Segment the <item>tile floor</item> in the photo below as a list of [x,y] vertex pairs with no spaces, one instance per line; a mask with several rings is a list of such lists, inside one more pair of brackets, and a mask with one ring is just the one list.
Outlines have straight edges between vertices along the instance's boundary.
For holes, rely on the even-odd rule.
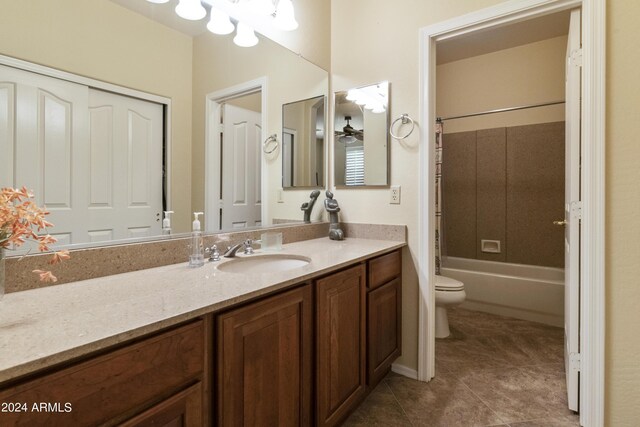
[[457,308],[449,311],[451,337],[436,340],[436,377],[430,383],[423,383],[392,373],[383,380],[343,425],[350,426],[479,426],[558,427],[579,426],[578,416],[567,408],[563,354],[563,329],[536,323]]

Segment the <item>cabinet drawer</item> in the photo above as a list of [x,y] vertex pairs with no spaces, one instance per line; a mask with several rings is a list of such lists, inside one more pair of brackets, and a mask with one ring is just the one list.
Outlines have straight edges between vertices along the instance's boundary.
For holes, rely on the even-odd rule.
[[162,426],[189,427],[201,427],[203,422],[203,413],[202,409],[203,399],[202,383],[198,382],[192,386],[163,401],[119,426],[122,427],[158,427]]
[[391,253],[379,257],[369,261],[368,266],[368,282],[367,282],[369,289],[374,289],[401,275],[401,254],[400,249]]
[[[204,368],[204,322],[199,320],[194,322],[98,357],[71,366],[54,373],[41,377],[0,392],[0,402],[25,402],[30,410],[34,404],[46,403],[59,406],[55,412],[2,413],[2,426],[24,425],[29,426],[68,426],[111,425],[124,417],[130,417],[142,409],[176,391],[202,375]],[[64,412],[66,408],[70,408],[70,412]]]

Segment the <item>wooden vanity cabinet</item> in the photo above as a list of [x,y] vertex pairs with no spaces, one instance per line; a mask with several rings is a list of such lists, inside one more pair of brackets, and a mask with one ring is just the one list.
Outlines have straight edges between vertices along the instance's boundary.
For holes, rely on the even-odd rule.
[[207,411],[205,390],[209,375],[206,362],[205,337],[207,328],[201,319],[92,358],[0,391],[0,402],[25,404],[28,411],[0,413],[0,426],[76,426],[115,425],[129,419],[125,426],[170,425],[190,427],[203,425],[207,420]]
[[364,263],[346,270],[327,276],[316,281],[317,311],[316,339],[317,345],[317,426],[331,426],[339,424],[361,401],[366,394],[365,319],[366,272]]
[[[401,253],[397,250],[318,279],[312,284],[303,284],[270,296],[197,319],[104,352],[98,355],[0,389],[0,403],[26,403],[30,411],[0,413],[0,426],[52,426],[171,426],[194,427],[215,425],[224,426],[337,426],[361,403],[365,396],[388,372],[393,361],[400,355],[401,289]],[[39,403],[54,405],[42,411],[32,410]]]
[[399,250],[368,261],[368,267],[367,320],[367,382],[370,388],[374,388],[389,371],[393,362],[401,353],[401,293],[402,289],[401,270],[401,254]]
[[217,316],[217,412],[218,426],[312,426],[313,352],[313,291],[311,285],[304,285]]

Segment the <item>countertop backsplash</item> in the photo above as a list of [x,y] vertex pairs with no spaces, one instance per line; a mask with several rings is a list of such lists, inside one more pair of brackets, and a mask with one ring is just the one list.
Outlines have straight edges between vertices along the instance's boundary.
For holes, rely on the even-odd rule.
[[[140,270],[184,262],[188,260],[190,237],[186,236],[163,240],[72,250],[70,259],[53,267],[53,272],[59,280],[54,283],[41,282],[32,270],[41,268],[46,262],[46,253],[21,257],[15,256],[6,258],[6,293],[17,292]],[[229,245],[249,239],[259,239],[263,232],[270,230],[283,232],[283,243],[291,243],[328,236],[329,225],[326,221],[309,224],[296,224],[285,226],[281,225],[267,228],[209,235],[205,236],[205,246],[209,247],[216,243],[221,251]],[[346,237],[406,241],[406,225],[389,225],[342,223]]]

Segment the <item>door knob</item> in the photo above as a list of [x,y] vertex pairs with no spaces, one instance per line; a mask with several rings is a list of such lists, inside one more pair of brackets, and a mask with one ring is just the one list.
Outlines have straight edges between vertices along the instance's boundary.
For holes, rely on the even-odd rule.
[[560,221],[553,221],[553,224],[556,225],[560,226],[564,226],[568,223],[567,222],[566,220],[562,220]]

